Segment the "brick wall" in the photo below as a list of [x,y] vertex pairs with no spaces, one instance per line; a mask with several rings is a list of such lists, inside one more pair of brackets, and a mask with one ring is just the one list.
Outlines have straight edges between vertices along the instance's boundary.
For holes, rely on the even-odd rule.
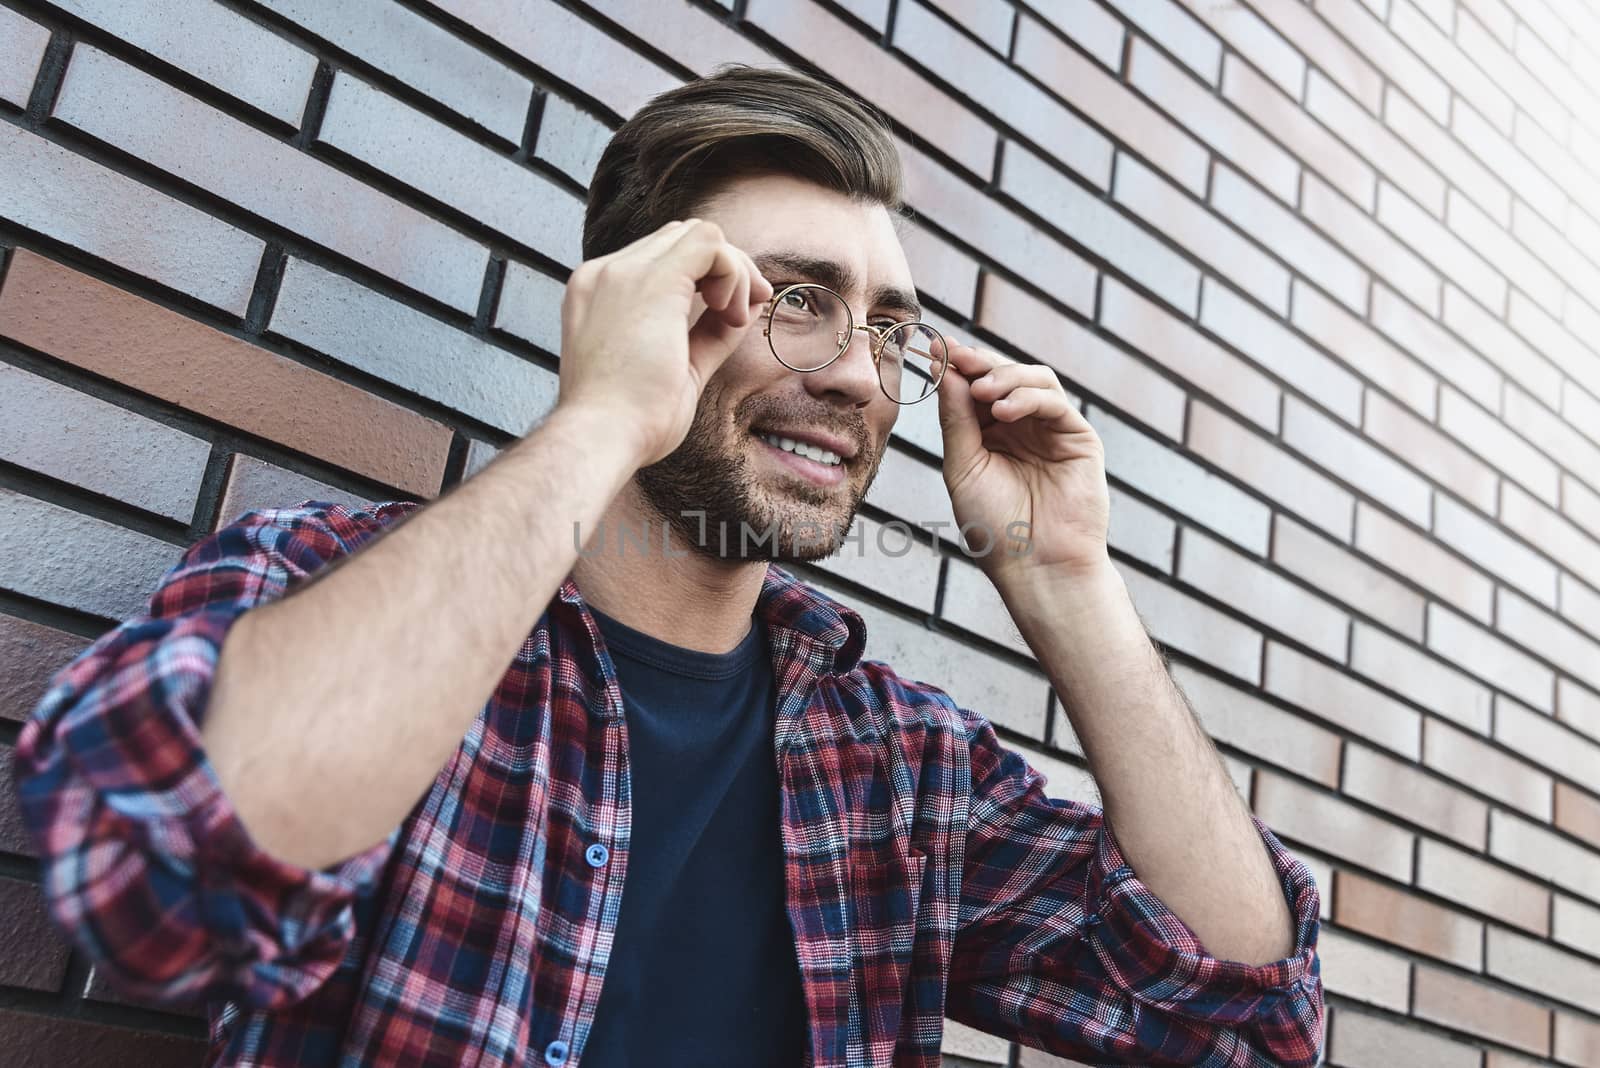
[[[918,225],[909,242],[915,275],[941,328],[1058,369],[1108,444],[1115,552],[1139,605],[1254,806],[1314,866],[1323,890],[1331,1063],[1348,1067],[1600,1065],[1600,7],[1591,0],[747,0],[732,5],[678,0],[167,0],[161,19],[124,0],[0,1],[0,743],[7,752],[49,674],[142,601],[184,545],[253,506],[431,497],[472,473],[553,401],[561,284],[578,259],[583,187],[611,128],[651,95],[724,60],[808,63],[879,105],[897,124]],[[828,563],[811,577],[863,607],[877,654],[984,711],[1070,797],[1094,795],[1069,728],[982,575],[948,543]],[[32,1063],[194,1065],[203,1023],[122,1000],[49,930],[0,759],[0,1044]],[[865,513],[873,525],[947,517],[933,405],[907,410]],[[952,1025],[951,1060],[1044,1067],[1063,1063]]]

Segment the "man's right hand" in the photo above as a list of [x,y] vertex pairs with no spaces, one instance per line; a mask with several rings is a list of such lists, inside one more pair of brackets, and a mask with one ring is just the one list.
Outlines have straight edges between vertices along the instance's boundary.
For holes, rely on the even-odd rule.
[[558,408],[604,412],[608,424],[632,438],[639,467],[654,463],[672,452],[685,438],[705,383],[737,347],[774,291],[747,254],[727,241],[716,222],[694,219],[672,221],[620,250],[582,263],[571,275],[562,304],[562,344]]

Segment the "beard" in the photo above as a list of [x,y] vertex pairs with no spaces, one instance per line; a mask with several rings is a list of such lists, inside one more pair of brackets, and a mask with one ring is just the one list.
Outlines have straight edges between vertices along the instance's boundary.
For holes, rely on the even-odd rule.
[[[720,384],[713,379],[701,394],[691,426],[682,444],[662,460],[638,470],[634,477],[644,502],[692,551],[721,560],[815,561],[834,554],[847,533],[881,463],[882,451],[874,453],[866,421],[857,411],[787,398],[751,396],[729,413],[722,411]],[[753,447],[766,447],[751,429],[763,425],[806,425],[822,427],[857,443],[856,456],[845,462],[847,478],[843,486],[818,486],[794,476],[761,479],[755,472],[750,452]]]

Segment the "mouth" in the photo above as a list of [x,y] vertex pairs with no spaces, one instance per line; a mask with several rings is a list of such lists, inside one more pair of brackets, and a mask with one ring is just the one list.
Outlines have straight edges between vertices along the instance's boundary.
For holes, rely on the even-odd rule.
[[828,485],[842,482],[849,460],[855,453],[854,447],[843,442],[821,441],[816,433],[805,432],[803,437],[772,431],[752,429],[751,434],[766,446],[766,452],[787,469],[814,483]]

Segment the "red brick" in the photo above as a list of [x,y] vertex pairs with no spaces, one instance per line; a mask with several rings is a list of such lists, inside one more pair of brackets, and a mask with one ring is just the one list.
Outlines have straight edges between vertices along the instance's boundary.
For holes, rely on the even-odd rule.
[[1183,126],[1252,176],[1283,202],[1294,203],[1300,169],[1298,162],[1189,75],[1142,40],[1135,37],[1129,56],[1128,82]]
[[1343,870],[1335,875],[1335,923],[1375,936],[1390,943],[1476,971],[1481,967],[1483,924],[1461,913],[1411,895],[1407,892]]
[[1358,672],[1432,711],[1483,734],[1488,733],[1491,690],[1409,644],[1396,639],[1357,620],[1353,635],[1351,665]]
[[1426,1068],[1480,1068],[1482,1053],[1478,1048],[1419,1029],[1407,1021],[1397,1021],[1339,1007],[1330,1012],[1328,1055],[1330,1064],[1343,1068]]
[[0,957],[0,984],[47,992],[60,991],[68,960],[69,946],[51,923],[39,885],[0,877],[0,941],[7,949]]
[[1565,782],[1557,781],[1555,785],[1554,804],[1554,822],[1557,827],[1600,848],[1600,797]]
[[1354,511],[1353,496],[1307,464],[1198,399],[1191,403],[1187,444],[1192,451],[1282,506],[1303,516],[1342,541],[1350,541]]
[[1254,0],[1253,7],[1321,71],[1354,97],[1370,112],[1379,113],[1382,105],[1383,77],[1354,49],[1306,4],[1298,0]]
[[1439,720],[1429,719],[1423,729],[1423,763],[1488,796],[1492,797],[1547,823],[1552,817],[1552,779],[1546,772]]
[[[1336,357],[1430,421],[1436,415],[1438,384],[1436,377],[1410,354],[1402,351],[1341,305],[1301,279],[1293,281],[1293,323],[1299,330],[1331,352]],[[1376,395],[1368,392],[1369,419],[1371,402]]]
[[[432,496],[441,486],[451,435],[450,428],[293,362],[27,251],[19,249],[13,256],[0,299],[0,334],[177,406],[318,457],[407,492]],[[277,403],[261,406],[261,397],[277,398]]]
[[1422,641],[1422,596],[1342,547],[1336,545],[1280,512],[1277,516],[1272,541],[1272,560],[1319,590],[1416,641]]
[[[1428,607],[1428,648],[1495,686],[1547,711],[1553,710],[1554,692],[1554,673],[1531,657],[1450,609],[1436,603]],[[1504,588],[1500,592],[1503,604]]]
[[1430,838],[1423,837],[1418,846],[1416,886],[1480,913],[1498,922],[1511,924],[1544,937],[1550,930],[1551,893],[1548,889],[1501,866]]
[[1419,770],[1413,765],[1401,762],[1366,747],[1352,744],[1346,747],[1341,787],[1346,796],[1366,801],[1377,808],[1478,850],[1486,846],[1488,805],[1465,792]]
[[0,851],[32,856],[38,855],[35,845],[22,820],[14,778],[14,749],[10,746],[0,745]]
[[215,515],[213,529],[219,529],[251,509],[288,507],[310,498],[342,504],[356,510],[374,503],[370,497],[345,490],[243,453],[235,453],[229,460],[223,496]]
[[207,1048],[204,1038],[142,1031],[78,1019],[0,1008],[0,1048],[7,1049],[22,1067],[70,1065],[74,1068],[176,1068],[194,1068],[203,1061]]
[[1015,62],[1064,99],[1197,196],[1205,195],[1209,157],[1206,147],[1097,64],[1083,57],[1031,18],[1022,15],[1017,32]]
[[[1324,791],[1319,791],[1288,778],[1264,770],[1257,773],[1253,805],[1257,814],[1279,835],[1330,854],[1339,859],[1407,882],[1411,876],[1414,835],[1400,826],[1358,808]],[[1335,917],[1341,925],[1346,925],[1340,917],[1343,870],[1335,876]]]
[[1299,338],[1277,318],[1262,311],[1208,277],[1203,281],[1201,324],[1266,369],[1320,402],[1352,426],[1359,424],[1362,385],[1355,376]]
[[1335,725],[1351,731],[1368,740],[1414,760],[1422,751],[1421,714],[1365,685],[1342,670],[1271,640],[1267,649],[1264,687],[1269,692]]
[[1251,696],[1229,684],[1183,664],[1174,664],[1170,670],[1188,697],[1209,734],[1218,741],[1241,750],[1250,757],[1283,767],[1330,788],[1337,787],[1341,742],[1337,735],[1277,706]]
[[[52,114],[55,118],[240,207],[460,311],[476,312],[488,259],[487,247],[297,148],[248,125],[86,44],[76,47]],[[184,138],[171,137],[172,129],[185,129]]]
[[1539,1055],[1548,1055],[1550,1048],[1551,1011],[1520,996],[1437,968],[1419,965],[1415,972],[1413,1014],[1418,1018],[1485,1038]]
[[[1111,140],[1002,60],[985,50],[915,0],[908,0],[897,9],[891,47],[935,72],[967,98],[1003,113],[1008,124],[1100,189],[1109,188],[1113,148]],[[940,98],[924,89],[913,107],[941,123],[960,124],[949,114],[955,103],[941,110],[935,102]],[[975,160],[969,168],[981,176],[990,173],[983,160]],[[784,38],[786,46],[804,48],[801,42]],[[837,43],[830,39],[827,49],[837,49]],[[878,64],[894,61],[881,57]]]
[[1185,394],[1180,388],[1139,361],[1107,343],[1036,298],[994,273],[983,278],[977,325],[1006,339],[1040,362],[1055,368],[1074,385],[1096,394],[1172,438],[1181,438]]
[[88,645],[90,640],[34,622],[0,614],[0,719],[22,722],[44,694],[51,677],[74,659]]

